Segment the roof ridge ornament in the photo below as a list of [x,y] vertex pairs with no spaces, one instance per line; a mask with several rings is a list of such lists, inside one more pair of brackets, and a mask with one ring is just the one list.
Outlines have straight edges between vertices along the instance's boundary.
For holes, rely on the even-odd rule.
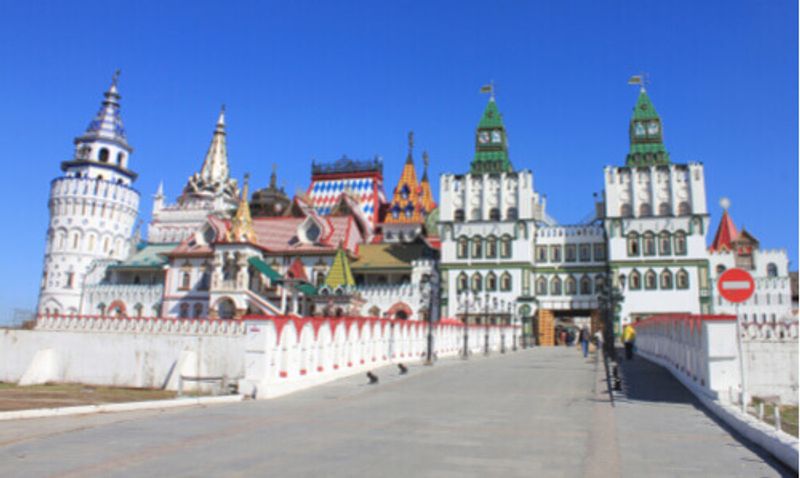
[[643,72],[636,75],[631,76],[627,83],[630,85],[639,85],[641,94],[646,92],[646,84],[650,83],[649,75]]

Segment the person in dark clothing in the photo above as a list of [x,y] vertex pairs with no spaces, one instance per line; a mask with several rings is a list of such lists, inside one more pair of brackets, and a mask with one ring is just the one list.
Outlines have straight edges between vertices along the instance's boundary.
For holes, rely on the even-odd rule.
[[584,358],[588,357],[588,350],[589,338],[590,338],[588,329],[585,326],[580,329],[579,336],[579,340],[581,345]]

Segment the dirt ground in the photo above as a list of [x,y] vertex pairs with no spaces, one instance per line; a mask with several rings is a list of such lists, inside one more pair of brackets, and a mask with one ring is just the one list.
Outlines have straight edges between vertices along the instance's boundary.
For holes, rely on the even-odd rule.
[[0,411],[63,407],[109,403],[140,401],[166,399],[174,398],[176,394],[172,391],[145,389],[103,387],[78,384],[50,384],[20,387],[14,384],[0,382]]

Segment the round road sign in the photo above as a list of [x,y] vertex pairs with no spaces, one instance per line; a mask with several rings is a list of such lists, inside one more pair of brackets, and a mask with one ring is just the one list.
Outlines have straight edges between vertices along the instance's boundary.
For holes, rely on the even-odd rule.
[[755,284],[753,278],[750,273],[742,269],[734,268],[725,271],[718,279],[718,290],[721,296],[730,302],[739,303],[746,301],[752,296],[755,288]]

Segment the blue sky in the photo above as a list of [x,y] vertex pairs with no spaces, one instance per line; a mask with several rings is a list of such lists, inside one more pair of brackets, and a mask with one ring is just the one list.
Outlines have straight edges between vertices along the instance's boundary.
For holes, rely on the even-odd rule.
[[592,211],[592,193],[602,189],[602,166],[623,163],[628,146],[627,127],[637,90],[625,83],[630,75],[646,71],[652,80],[648,90],[664,124],[665,142],[674,162],[701,161],[706,167],[708,199],[715,226],[720,214],[719,197],[731,197],[733,218],[759,238],[764,248],[787,248],[794,270],[797,266],[798,192],[797,3],[787,1],[634,1],[239,2],[223,8],[223,2],[5,2],[0,21],[0,81],[4,110],[0,120],[0,141],[7,170],[0,180],[7,229],[0,241],[5,256],[0,284],[0,322],[12,307],[35,307],[48,220],[47,203],[49,181],[60,173],[58,164],[72,155],[72,139],[83,131],[97,109],[114,69],[121,68],[122,114],[134,152],[129,165],[141,175],[135,185],[142,194],[141,216],[148,221],[152,195],[162,178],[169,198],[174,200],[189,175],[200,167],[220,105],[227,104],[229,157],[235,177],[250,171],[254,188],[267,183],[272,162],[278,164],[279,181],[291,192],[308,186],[311,160],[330,161],[344,154],[357,158],[384,157],[387,191],[397,179],[406,151],[406,131],[415,130],[418,160],[423,148],[430,152],[432,178],[443,172],[465,172],[471,159],[474,129],[486,103],[478,88],[491,79],[497,83],[497,100],[509,132],[511,160],[515,167],[533,169],[536,189],[547,195],[549,213],[563,223],[577,222]]

